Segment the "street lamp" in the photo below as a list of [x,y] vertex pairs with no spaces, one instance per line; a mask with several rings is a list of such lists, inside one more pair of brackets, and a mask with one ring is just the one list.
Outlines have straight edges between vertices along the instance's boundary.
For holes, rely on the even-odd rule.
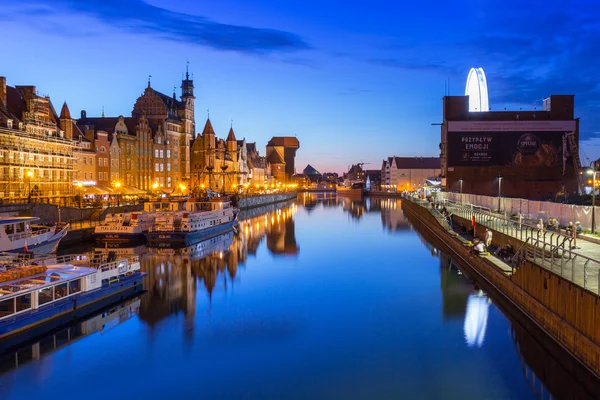
[[118,190],[121,186],[121,182],[117,181],[114,185],[117,190],[117,206],[120,206],[120,197],[119,190]]
[[83,184],[80,182],[79,181],[76,185],[78,189],[78,197],[79,207],[81,210],[81,204],[82,190]]
[[596,171],[593,161],[591,164],[592,169],[591,170],[587,170],[587,174],[592,175],[592,228],[591,230],[593,235],[595,232],[595,202],[596,180]]
[[32,170],[28,170],[26,174],[28,178],[28,203],[31,203],[31,182],[34,175],[34,173]]
[[460,186],[460,192],[462,195],[463,191],[463,179],[461,179],[459,180]]
[[498,176],[498,212],[502,211],[501,210],[501,189],[502,177],[500,176]]
[[182,183],[181,184],[180,182],[179,187],[182,193],[182,195],[185,195],[186,186]]

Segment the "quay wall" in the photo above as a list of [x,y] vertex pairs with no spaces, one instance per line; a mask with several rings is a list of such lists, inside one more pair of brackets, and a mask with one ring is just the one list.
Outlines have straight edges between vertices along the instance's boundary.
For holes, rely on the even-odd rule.
[[[556,350],[566,352],[579,361],[583,369],[573,363],[570,367],[584,375],[588,371],[589,378],[585,379],[586,385],[594,386],[597,391],[600,373],[600,309],[597,296],[534,264],[526,261],[512,276],[506,274],[483,257],[471,256],[465,246],[443,228],[428,210],[409,201],[402,201],[402,208],[406,216],[420,228],[428,230],[435,238],[440,247],[458,262],[490,292],[494,292],[505,299],[509,308],[516,310],[529,319],[538,329],[553,338],[557,345]],[[500,232],[494,239],[502,240]]]
[[291,192],[287,193],[280,193],[276,194],[240,197],[238,200],[238,206],[240,210],[244,210],[248,209],[291,200],[297,198],[297,192]]
[[378,197],[397,198],[401,198],[403,197],[403,193],[398,192],[394,192],[374,191],[368,191],[367,193],[366,191],[366,196],[373,197]]

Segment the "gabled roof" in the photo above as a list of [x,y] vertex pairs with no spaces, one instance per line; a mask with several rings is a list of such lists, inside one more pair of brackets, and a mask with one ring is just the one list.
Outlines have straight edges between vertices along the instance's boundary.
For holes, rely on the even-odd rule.
[[295,137],[285,136],[283,137],[272,137],[272,138],[267,144],[267,146],[276,146],[293,147],[298,148],[300,147],[298,139]]
[[273,151],[266,159],[268,163],[273,164],[285,164],[285,162],[282,157],[281,157],[277,151]]
[[440,158],[438,157],[395,157],[394,162],[397,169],[440,169],[441,165]]
[[246,143],[246,148],[248,153],[255,153],[257,152],[256,147],[256,142],[251,142],[253,143]]
[[228,134],[226,141],[229,142],[236,142],[236,138],[232,127],[231,127]]
[[67,105],[66,100],[63,104],[60,115],[59,119],[72,119],[71,116],[69,109]]

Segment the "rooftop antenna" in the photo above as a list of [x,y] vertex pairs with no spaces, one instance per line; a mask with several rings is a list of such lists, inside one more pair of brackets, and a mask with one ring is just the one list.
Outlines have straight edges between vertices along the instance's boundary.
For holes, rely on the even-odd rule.
[[151,79],[152,75],[148,75],[148,88],[152,87],[151,86]]
[[230,128],[232,128],[233,120],[234,119],[231,119],[231,123]]
[[106,117],[105,116],[104,111],[104,106],[102,106],[102,118]]
[[207,119],[210,119],[210,113],[208,108],[207,111]]

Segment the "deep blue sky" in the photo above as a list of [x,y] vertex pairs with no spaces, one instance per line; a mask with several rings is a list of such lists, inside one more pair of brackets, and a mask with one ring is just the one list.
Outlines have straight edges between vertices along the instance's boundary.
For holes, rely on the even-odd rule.
[[168,94],[178,85],[188,59],[195,78],[197,129],[202,130],[208,109],[217,134],[225,138],[231,121],[238,137],[257,142],[262,154],[268,138],[278,135],[297,135],[301,144],[296,163],[299,170],[309,163],[321,171],[345,171],[348,165],[363,160],[368,168],[379,168],[384,156],[438,156],[439,128],[430,124],[441,121],[441,100],[448,79],[451,94],[463,94],[469,67],[483,67],[487,73],[491,109],[541,107],[541,99],[551,94],[576,94],[576,115],[581,118],[583,160],[600,157],[600,108],[599,95],[600,4],[597,0],[545,1],[500,0],[411,2],[383,0],[365,2],[303,1],[182,0],[178,1],[106,0],[0,0],[0,29],[3,39],[0,75],[7,76],[8,84],[35,84],[40,92],[49,94],[57,109],[66,99],[74,116],[85,108],[89,116],[100,116],[103,105],[106,115],[130,115],[135,99],[142,93],[151,74],[153,87]]

